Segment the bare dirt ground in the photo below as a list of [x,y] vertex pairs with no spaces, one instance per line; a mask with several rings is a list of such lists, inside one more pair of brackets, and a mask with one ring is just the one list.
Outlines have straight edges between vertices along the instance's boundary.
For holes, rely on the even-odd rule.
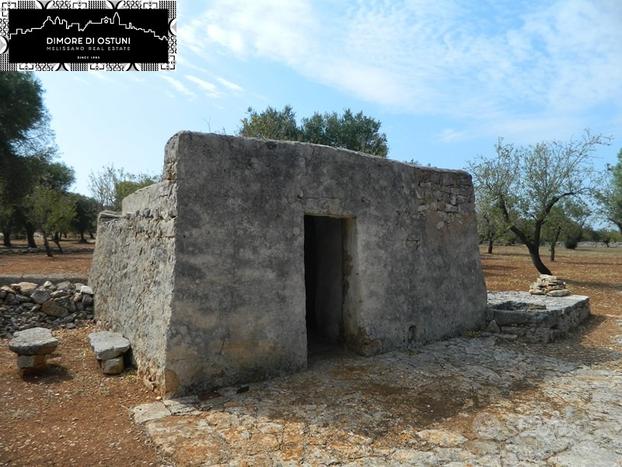
[[[94,247],[94,243],[81,244],[74,240],[61,241],[61,245],[65,253],[61,255],[52,244],[53,257],[47,257],[44,251],[28,252],[25,241],[18,240],[13,242],[15,247],[8,251],[4,246],[0,246],[0,276],[15,276],[80,277],[87,277],[90,268],[92,255]],[[42,247],[42,240],[37,243]]]
[[[622,249],[600,249],[577,251],[560,250],[551,269],[562,278],[573,292],[591,296],[593,316],[576,334],[553,344],[529,346],[482,337],[456,339],[434,344],[412,353],[392,353],[368,359],[345,355],[337,359],[317,359],[308,371],[272,382],[252,384],[247,393],[200,402],[198,412],[150,421],[144,427],[148,437],[131,420],[129,408],[156,399],[133,373],[106,378],[101,375],[85,340],[88,329],[54,332],[62,340],[47,374],[20,378],[15,365],[15,357],[2,341],[0,351],[0,465],[132,465],[168,463],[167,458],[181,465],[238,461],[241,465],[265,465],[277,462],[317,464],[334,461],[355,464],[445,464],[451,462],[476,465],[530,464],[575,465],[590,458],[590,465],[621,465],[622,453],[622,373],[622,341],[616,342],[622,332]],[[498,248],[492,256],[482,255],[489,290],[526,290],[537,275],[523,247]],[[0,274],[6,267],[17,272],[22,255],[0,256]],[[33,271],[39,271],[48,258],[34,253],[28,260]]]
[[133,425],[128,416],[128,408],[138,403],[152,400],[153,396],[136,376],[134,372],[128,372],[119,377],[103,377],[92,352],[86,343],[86,336],[92,329],[84,328],[73,330],[60,330],[53,332],[60,339],[60,345],[49,360],[49,367],[45,372],[21,377],[16,367],[15,355],[8,350],[5,339],[0,352],[0,464],[27,466],[43,465],[76,466],[99,465],[158,465],[155,449],[147,443],[140,429]]

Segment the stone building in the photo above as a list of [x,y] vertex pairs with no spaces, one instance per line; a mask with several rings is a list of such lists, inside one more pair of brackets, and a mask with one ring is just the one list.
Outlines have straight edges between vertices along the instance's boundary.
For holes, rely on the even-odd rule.
[[468,173],[415,166],[359,153],[317,145],[184,132],[174,135],[166,145],[163,181],[141,190],[124,199],[122,213],[101,213],[90,283],[96,292],[96,316],[113,330],[123,333],[132,342],[133,356],[140,370],[164,393],[173,394],[272,377],[306,368],[310,353],[345,348],[366,356],[448,337],[485,324],[486,292],[479,257],[472,183]]

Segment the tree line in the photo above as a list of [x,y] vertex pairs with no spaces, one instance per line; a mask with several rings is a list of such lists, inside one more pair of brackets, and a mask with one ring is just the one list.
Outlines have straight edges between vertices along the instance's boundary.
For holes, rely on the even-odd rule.
[[53,242],[62,254],[61,237],[70,233],[78,234],[80,242],[86,242],[86,235],[93,236],[98,212],[104,209],[118,209],[122,198],[136,189],[154,182],[154,178],[143,175],[133,175],[112,166],[104,167],[100,173],[91,173],[90,182],[93,197],[71,192],[70,187],[75,182],[74,170],[58,159],[58,152],[49,123],[49,116],[43,101],[43,90],[40,83],[32,73],[9,72],[0,74],[0,96],[3,104],[0,108],[0,230],[5,248],[12,248],[12,239],[22,234],[30,248],[37,248],[35,233],[40,232],[47,255],[52,256],[49,241]]

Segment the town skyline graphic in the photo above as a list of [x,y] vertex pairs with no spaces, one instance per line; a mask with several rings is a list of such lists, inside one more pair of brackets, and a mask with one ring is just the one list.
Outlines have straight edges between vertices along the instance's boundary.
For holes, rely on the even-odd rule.
[[124,27],[125,30],[130,30],[139,31],[147,34],[151,34],[155,39],[168,41],[168,35],[158,35],[154,30],[142,28],[134,26],[131,22],[122,24],[119,12],[115,12],[112,16],[104,16],[98,21],[89,20],[82,28],[80,22],[74,22],[70,23],[67,19],[61,18],[58,14],[53,20],[51,14],[46,18],[40,27],[24,28],[16,28],[15,32],[9,33],[9,39],[17,35],[27,35],[32,33],[35,31],[40,31],[44,30],[47,24],[57,25],[64,25],[67,31],[71,31],[75,27],[78,32],[85,32],[88,27],[92,25],[107,25]]

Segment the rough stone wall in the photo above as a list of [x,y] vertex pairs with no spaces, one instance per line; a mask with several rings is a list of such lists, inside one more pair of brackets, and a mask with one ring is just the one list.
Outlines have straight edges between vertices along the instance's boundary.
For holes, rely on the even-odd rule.
[[175,281],[166,350],[167,388],[180,393],[191,388],[215,386],[262,378],[306,367],[307,358],[304,274],[304,214],[347,218],[346,283],[344,306],[345,339],[349,347],[363,354],[373,354],[442,338],[484,325],[486,310],[486,293],[479,258],[471,181],[468,173],[412,166],[343,150],[308,144],[266,141],[186,132],[175,135],[168,145],[165,169],[178,179],[175,255]]
[[533,295],[527,292],[509,291],[511,292],[489,292],[488,297],[489,316],[496,322],[492,328],[489,324],[488,329],[493,329],[506,335],[529,342],[537,342],[546,343],[565,336],[572,330],[578,327],[590,314],[589,296],[571,295],[560,297],[537,295]]
[[175,256],[175,237],[174,228],[176,213],[176,185],[174,181],[168,180],[137,191],[124,200],[122,213],[105,212],[99,215],[97,240],[89,282],[97,297],[95,316],[108,328],[120,332],[130,340],[134,358],[142,374],[156,385],[164,388],[165,380],[164,376],[166,348],[166,335],[169,324],[173,287]]

